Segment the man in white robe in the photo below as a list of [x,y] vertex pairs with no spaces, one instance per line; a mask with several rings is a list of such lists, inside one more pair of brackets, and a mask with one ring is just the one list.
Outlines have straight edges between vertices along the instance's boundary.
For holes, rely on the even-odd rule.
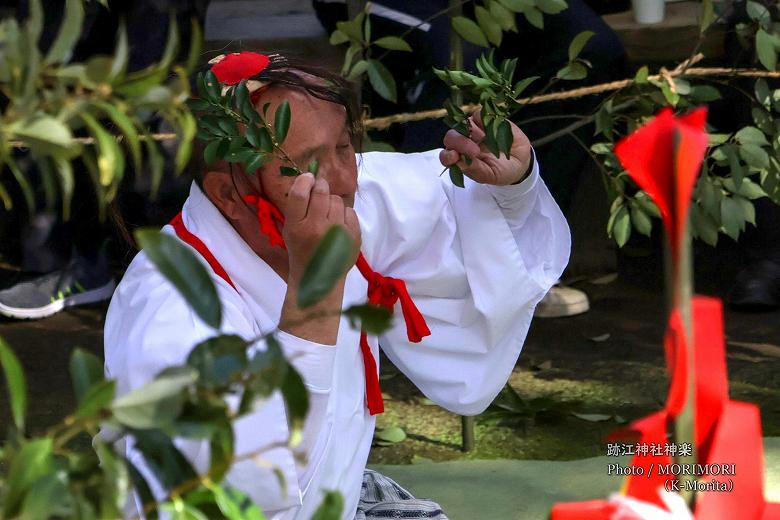
[[[182,225],[200,239],[229,277],[230,283],[208,266],[223,306],[221,332],[252,338],[279,328],[277,339],[310,391],[310,408],[303,430],[303,441],[294,448],[288,447],[289,429],[283,400],[277,392],[255,412],[234,422],[236,457],[260,450],[259,457],[282,472],[286,485],[281,487],[273,470],[250,459],[235,464],[226,477],[227,483],[247,493],[271,519],[309,519],[322,500],[324,491],[337,490],[344,496],[344,520],[354,519],[376,420],[366,407],[366,383],[359,331],[335,313],[317,320],[300,319],[310,312],[336,310],[366,302],[367,282],[356,267],[348,271],[329,294],[312,309],[297,309],[296,286],[317,242],[332,224],[344,225],[375,272],[402,280],[431,331],[420,343],[410,343],[398,304],[394,326],[380,338],[368,337],[373,360],[379,361],[379,348],[431,400],[456,414],[473,415],[483,411],[506,383],[520,353],[537,303],[561,274],[569,258],[570,236],[566,222],[540,177],[527,137],[514,125],[511,157],[495,158],[480,142],[484,134],[476,118],[470,139],[451,131],[444,140],[445,149],[416,154],[370,153],[355,155],[343,106],[311,96],[305,90],[272,84],[260,97],[273,108],[286,98],[292,108],[292,125],[283,149],[300,165],[316,157],[320,165],[318,176],[281,177],[278,158],[253,175],[211,170],[193,185],[182,212]],[[179,294],[142,252],[135,257],[113,297],[105,326],[106,375],[116,380],[119,395],[145,384],[166,367],[183,364],[194,345],[218,333],[200,320]],[[281,232],[287,248],[273,247],[258,229],[256,215],[243,199],[248,194],[261,194],[282,210],[286,220]],[[177,445],[200,473],[208,470],[208,443],[178,440]],[[457,163],[467,175],[464,188],[454,187],[441,167]],[[128,440],[126,448],[129,460],[144,469],[143,459]],[[157,484],[152,489],[160,499],[166,494]]]

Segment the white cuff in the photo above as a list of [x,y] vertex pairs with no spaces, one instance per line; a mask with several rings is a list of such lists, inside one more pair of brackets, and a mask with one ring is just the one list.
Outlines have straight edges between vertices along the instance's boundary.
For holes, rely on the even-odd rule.
[[332,386],[333,372],[336,350],[336,346],[317,343],[295,336],[280,330],[274,334],[278,340],[287,359],[301,375],[308,390],[314,393],[329,393]]

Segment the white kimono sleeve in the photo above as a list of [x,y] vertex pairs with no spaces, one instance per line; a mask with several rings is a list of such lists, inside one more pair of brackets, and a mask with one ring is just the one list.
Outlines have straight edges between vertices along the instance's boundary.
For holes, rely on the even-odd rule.
[[[273,512],[281,512],[299,506],[311,472],[306,470],[318,456],[313,449],[324,427],[331,384],[335,349],[283,333],[276,336],[286,355],[301,374],[310,393],[310,410],[304,425],[304,441],[293,451],[287,445],[289,438],[288,423],[283,399],[277,390],[258,410],[234,422],[235,456],[240,458],[249,454],[257,454],[255,458],[235,463],[225,478],[227,483],[243,491],[273,519]],[[114,295],[108,313],[105,330],[106,375],[117,380],[118,393],[122,394],[145,384],[166,367],[183,364],[194,346],[217,333],[198,318],[177,291],[139,254]],[[256,337],[259,331],[233,288],[214,277],[223,307],[222,333],[239,335],[247,339]],[[199,474],[208,470],[210,456],[208,442],[176,439],[175,443]],[[158,500],[164,497],[164,491],[137,450],[133,448],[132,439],[127,439],[125,450],[129,460],[135,464],[150,483],[153,492]],[[129,511],[140,511],[138,496],[134,505],[129,503]],[[228,405],[238,407],[238,399],[228,398]],[[277,479],[277,469],[284,478],[284,485]],[[264,342],[255,348],[266,349]],[[308,457],[308,464],[300,461]]]
[[477,184],[467,178],[465,190],[452,185],[447,173],[440,175],[439,150],[417,154],[371,153],[363,154],[356,204],[363,234],[363,251],[372,267],[381,274],[405,280],[409,292],[432,332],[419,343],[409,343],[399,303],[396,307],[394,327],[379,339],[384,352],[431,400],[451,411],[468,416],[482,412],[505,384],[519,356],[537,303],[557,280],[567,264],[570,247],[570,233],[564,217],[540,177],[537,163],[528,178],[518,185],[501,187]]

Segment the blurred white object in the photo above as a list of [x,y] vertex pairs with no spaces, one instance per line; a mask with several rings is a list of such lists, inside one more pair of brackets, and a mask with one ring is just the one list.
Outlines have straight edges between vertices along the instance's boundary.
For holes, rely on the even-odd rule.
[[583,291],[562,285],[559,282],[550,289],[537,306],[534,313],[534,317],[539,318],[555,318],[572,316],[584,313],[590,309],[588,297]]
[[632,0],[632,5],[635,21],[640,24],[652,24],[659,23],[664,19],[665,7],[665,0]]

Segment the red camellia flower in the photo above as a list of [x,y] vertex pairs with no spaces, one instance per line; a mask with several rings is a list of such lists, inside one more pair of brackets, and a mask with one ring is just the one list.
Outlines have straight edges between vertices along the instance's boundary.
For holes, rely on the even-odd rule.
[[211,71],[215,74],[219,82],[225,85],[234,85],[245,79],[248,79],[258,74],[267,67],[270,61],[268,56],[253,52],[242,52],[238,53],[232,53],[225,56],[211,67]]
[[615,153],[632,178],[654,201],[659,209],[668,234],[672,249],[675,253],[683,236],[692,193],[708,143],[705,127],[707,111],[704,107],[677,118],[669,108],[664,109],[651,121],[618,143],[615,148]]

